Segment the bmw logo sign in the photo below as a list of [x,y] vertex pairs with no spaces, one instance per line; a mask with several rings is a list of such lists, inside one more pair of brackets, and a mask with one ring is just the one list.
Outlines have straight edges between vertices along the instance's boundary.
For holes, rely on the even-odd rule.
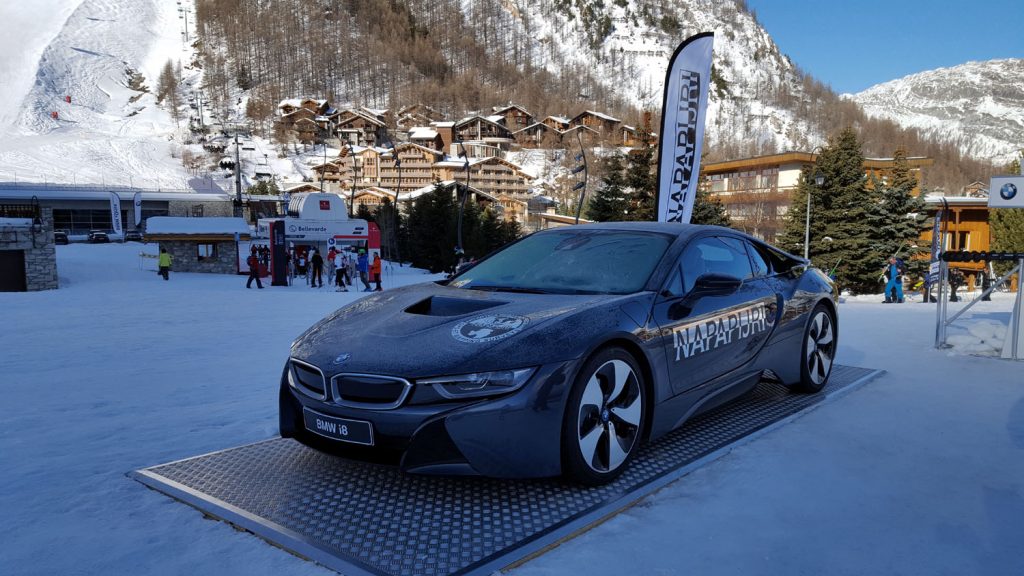
[[1017,193],[1017,188],[1015,184],[1008,182],[1003,185],[1000,189],[1000,194],[1001,198],[1008,201],[1013,199]]
[[351,355],[347,353],[342,353],[337,356],[332,362],[332,364],[337,365],[343,364],[345,362],[350,359]]

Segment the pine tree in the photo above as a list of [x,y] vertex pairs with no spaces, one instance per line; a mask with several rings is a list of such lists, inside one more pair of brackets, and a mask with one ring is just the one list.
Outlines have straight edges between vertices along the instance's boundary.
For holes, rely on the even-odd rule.
[[625,181],[622,174],[622,159],[620,155],[616,154],[609,159],[605,167],[605,175],[602,179],[602,186],[590,200],[587,206],[586,214],[588,219],[601,222],[610,221],[623,221],[626,217],[626,212],[629,208],[629,203],[625,193]]
[[712,225],[727,227],[731,227],[731,220],[722,203],[718,198],[713,198],[708,190],[702,190],[699,186],[694,201],[690,222],[693,224]]
[[[926,208],[924,198],[912,193],[918,182],[910,170],[905,151],[899,148],[894,154],[894,167],[891,180],[887,184],[875,183],[881,197],[880,201],[868,215],[874,237],[874,250],[884,257],[895,255],[906,262],[913,278],[923,273],[926,261],[913,258],[924,249],[918,243],[921,234],[927,227],[925,212]],[[880,269],[885,263],[879,263]]]
[[656,220],[655,196],[657,188],[656,175],[654,169],[654,148],[646,138],[642,147],[631,152],[628,157],[628,166],[625,176],[625,181],[629,194],[628,220],[636,221],[652,221]]
[[813,264],[825,270],[836,269],[836,279],[840,289],[849,289],[853,294],[875,292],[883,255],[874,248],[874,237],[868,217],[877,202],[878,194],[866,189],[861,145],[854,130],[848,127],[829,138],[829,143],[819,154],[817,166],[825,180],[820,188],[813,183],[813,167],[803,169],[782,238],[783,249],[792,250],[796,244],[803,248],[805,213],[807,193],[811,195],[809,256]]

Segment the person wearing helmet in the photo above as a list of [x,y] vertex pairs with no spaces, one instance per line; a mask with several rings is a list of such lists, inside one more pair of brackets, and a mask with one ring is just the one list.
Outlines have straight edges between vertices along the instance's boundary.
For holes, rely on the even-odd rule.
[[369,263],[368,258],[364,249],[359,249],[358,255],[357,266],[360,275],[360,279],[364,286],[364,292],[370,292],[371,288],[368,282],[368,277]]

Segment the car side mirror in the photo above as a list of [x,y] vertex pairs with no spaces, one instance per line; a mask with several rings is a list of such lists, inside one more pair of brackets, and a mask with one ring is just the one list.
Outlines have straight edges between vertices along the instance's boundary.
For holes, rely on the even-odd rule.
[[734,276],[718,273],[707,273],[698,277],[690,294],[692,296],[725,296],[733,294],[739,289],[742,284],[742,280]]

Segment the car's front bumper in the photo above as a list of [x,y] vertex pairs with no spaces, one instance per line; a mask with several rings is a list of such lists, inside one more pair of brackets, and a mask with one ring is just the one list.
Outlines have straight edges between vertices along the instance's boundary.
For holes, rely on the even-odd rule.
[[[498,397],[419,405],[407,403],[392,410],[371,410],[342,406],[307,396],[289,385],[287,377],[282,377],[280,396],[280,429],[282,437],[293,437],[313,447],[353,458],[398,462],[402,469],[410,473],[489,476],[508,478],[527,478],[555,476],[561,474],[561,434],[565,405],[578,362],[571,361],[541,366],[527,384],[516,392]],[[303,417],[303,407],[327,416],[370,422],[373,428],[373,447],[368,447],[330,439],[306,430]]]

